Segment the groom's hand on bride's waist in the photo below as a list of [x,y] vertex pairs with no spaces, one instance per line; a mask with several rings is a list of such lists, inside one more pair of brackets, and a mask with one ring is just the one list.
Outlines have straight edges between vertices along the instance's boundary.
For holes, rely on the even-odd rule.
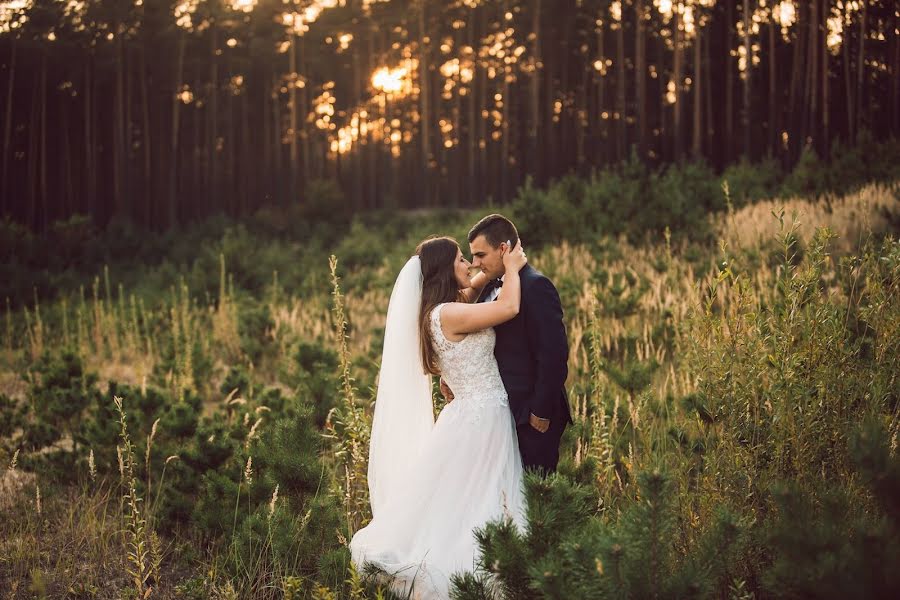
[[550,426],[550,420],[536,416],[534,413],[530,413],[529,420],[529,424],[535,429],[541,433],[546,433]]
[[442,395],[447,403],[451,402],[455,397],[451,389],[447,385],[442,377],[440,380],[440,391]]

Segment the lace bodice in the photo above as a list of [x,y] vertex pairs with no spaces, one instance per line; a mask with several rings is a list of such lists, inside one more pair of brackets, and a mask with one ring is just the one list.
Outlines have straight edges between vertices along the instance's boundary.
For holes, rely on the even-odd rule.
[[434,307],[430,316],[431,333],[443,379],[454,393],[454,403],[459,403],[471,420],[478,421],[478,415],[485,406],[494,405],[508,406],[507,395],[494,354],[495,333],[492,327],[469,335],[457,342],[449,340],[444,336],[441,326],[441,312],[446,303]]

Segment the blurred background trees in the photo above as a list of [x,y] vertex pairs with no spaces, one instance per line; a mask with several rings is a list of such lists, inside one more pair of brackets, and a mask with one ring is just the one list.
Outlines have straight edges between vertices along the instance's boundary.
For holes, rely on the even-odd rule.
[[870,142],[895,137],[900,129],[900,11],[889,0],[552,0],[7,0],[0,2],[0,56],[2,155],[1,214],[39,231],[74,214],[87,214],[101,227],[115,217],[158,231],[218,213],[240,218],[266,205],[304,206],[312,181],[327,179],[338,183],[349,209],[477,206],[510,200],[528,176],[539,189],[568,173],[586,175],[634,157],[652,167],[696,158],[718,171],[744,160],[791,170],[805,151],[827,160],[836,144],[853,146],[864,131]]

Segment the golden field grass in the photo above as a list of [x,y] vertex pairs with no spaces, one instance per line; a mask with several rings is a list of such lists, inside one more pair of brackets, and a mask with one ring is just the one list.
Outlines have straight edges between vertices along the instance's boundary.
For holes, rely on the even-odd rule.
[[[819,292],[838,306],[854,300],[841,283],[840,271],[858,269],[861,263],[843,259],[864,253],[872,238],[896,231],[900,217],[900,187],[871,185],[843,198],[775,200],[757,203],[714,217],[718,248],[673,245],[665,238],[652,245],[634,246],[623,240],[599,239],[591,244],[563,244],[528,254],[530,262],[557,283],[565,306],[570,349],[570,398],[578,424],[567,439],[566,452],[575,469],[589,458],[599,464],[594,481],[606,502],[626,493],[628,474],[659,464],[659,444],[667,444],[671,422],[706,433],[715,428],[686,417],[660,417],[666,398],[690,396],[708,374],[696,369],[696,358],[716,342],[752,345],[759,342],[744,318],[778,303],[787,255],[807,249],[816,229],[825,226],[836,234],[825,259]],[[243,365],[261,385],[288,388],[282,380],[293,372],[292,352],[300,342],[320,344],[336,351],[353,380],[333,392],[345,401],[354,385],[352,409],[342,414],[360,420],[337,430],[357,433],[334,441],[321,460],[336,472],[334,493],[344,493],[350,531],[365,519],[364,441],[388,300],[396,257],[386,257],[379,268],[342,273],[339,255],[336,270],[344,284],[363,277],[371,284],[362,289],[349,285],[337,314],[331,288],[302,298],[279,286],[276,274],[266,295],[251,300],[234,291],[223,260],[219,293],[213,301],[191,297],[186,287],[172,289],[165,303],[150,307],[100,274],[92,287],[79,296],[48,304],[37,301],[23,311],[7,314],[0,360],[0,392],[22,404],[30,401],[24,377],[43,353],[63,345],[75,348],[89,370],[98,373],[102,390],[109,379],[139,387],[155,385],[167,388],[175,398],[189,388],[211,405],[226,398],[220,387],[230,367]],[[127,598],[134,588],[128,556],[137,540],[127,501],[130,493],[126,476],[98,480],[85,470],[78,486],[59,488],[42,476],[13,466],[12,443],[0,447],[0,598],[62,597]],[[152,526],[141,535],[161,572],[154,575],[153,597],[187,597],[178,584],[190,574],[201,574],[209,598],[239,598],[234,585],[218,572],[217,548],[190,536],[152,541]],[[240,316],[250,303],[263,304],[270,316],[261,361],[253,364],[241,350]],[[705,519],[729,492],[718,490],[684,511],[689,522]],[[648,368],[648,383],[628,390],[628,369],[634,364]],[[198,380],[193,362],[198,354],[210,363],[207,379]],[[345,349],[336,340],[335,329],[345,319],[348,324]],[[896,413],[888,425],[895,443],[900,426]],[[134,477],[147,477],[137,455]],[[311,597],[329,597],[325,588],[315,588]],[[703,317],[718,316],[715,332]],[[291,598],[290,584],[274,593]],[[253,428],[268,426],[265,413]],[[892,346],[878,345],[876,355]]]

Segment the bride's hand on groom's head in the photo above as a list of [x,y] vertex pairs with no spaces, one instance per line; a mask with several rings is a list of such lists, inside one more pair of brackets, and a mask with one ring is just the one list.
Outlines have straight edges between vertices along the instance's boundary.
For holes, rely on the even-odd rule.
[[[512,269],[516,271],[521,270],[527,263],[527,258],[521,243],[521,240],[518,240],[514,248],[505,252],[503,256],[503,262],[507,271]],[[509,242],[507,242],[508,246],[509,248]]]

